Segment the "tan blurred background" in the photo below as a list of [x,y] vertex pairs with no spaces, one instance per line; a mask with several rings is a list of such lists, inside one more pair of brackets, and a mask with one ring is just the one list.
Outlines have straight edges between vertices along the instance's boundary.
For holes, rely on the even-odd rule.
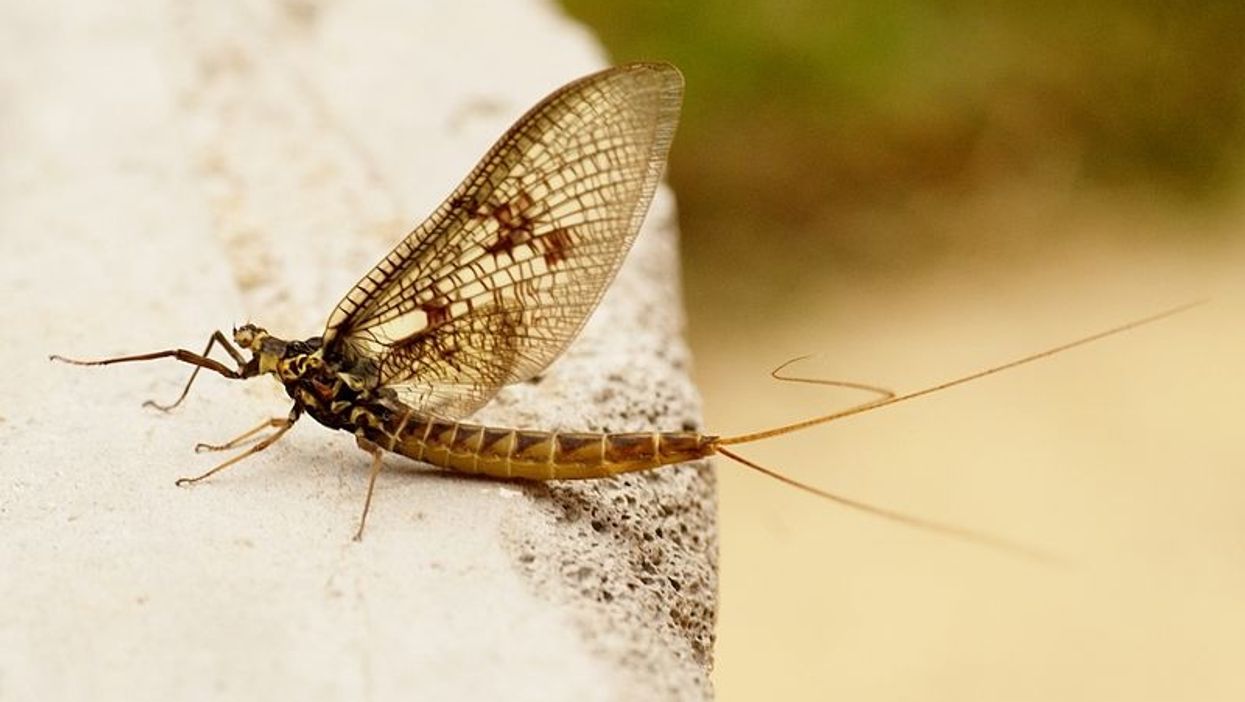
[[775,383],[765,373],[793,355],[816,353],[803,372],[911,390],[1061,343],[1182,302],[1210,296],[1212,303],[1175,318],[988,380],[747,449],[749,457],[846,495],[1054,550],[1067,564],[1044,565],[846,512],[722,461],[722,603],[716,676],[720,699],[983,700],[1245,700],[1245,451],[1239,440],[1245,347],[1245,3],[1161,2],[937,3],[914,0],[737,3],[571,0],[563,5],[602,36],[617,60],[670,59],[687,74],[687,104],[669,173],[679,197],[691,333],[710,431],[734,434],[845,406],[860,396]]

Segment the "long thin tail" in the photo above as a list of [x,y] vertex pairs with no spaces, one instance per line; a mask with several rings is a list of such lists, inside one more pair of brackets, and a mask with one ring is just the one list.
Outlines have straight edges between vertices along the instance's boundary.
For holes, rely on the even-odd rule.
[[713,443],[716,452],[751,469],[790,486],[845,507],[901,524],[1003,551],[1049,564],[1067,563],[1049,551],[963,527],[937,522],[866,503],[815,487],[758,464],[723,446],[749,443],[794,432],[930,394],[1045,358],[1065,351],[1169,317],[1205,303],[1201,300],[1189,303],[994,367],[919,390],[899,395],[882,388],[855,383],[780,376],[781,370],[804,357],[788,361],[771,373],[773,377],[784,380],[868,390],[882,396],[878,399],[825,415],[761,431],[718,439]]
[[848,409],[756,432],[721,438],[717,441],[718,445],[745,444],[798,431],[928,395],[1030,363],[1118,334],[1170,317],[1206,303],[1207,299],[1188,303],[1067,343],[993,367],[918,390],[855,406]]
[[851,509],[904,525],[998,550],[1048,564],[1060,564],[1066,561],[1052,552],[1030,545],[964,527],[938,522],[877,506],[817,488],[760,465],[732,451],[719,447],[717,452],[747,467],[790,486]]

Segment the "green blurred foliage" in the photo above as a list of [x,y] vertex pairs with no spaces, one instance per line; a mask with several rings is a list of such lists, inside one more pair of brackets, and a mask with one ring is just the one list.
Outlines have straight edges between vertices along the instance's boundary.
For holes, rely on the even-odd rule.
[[889,246],[886,235],[855,233],[849,223],[860,213],[901,211],[923,192],[945,202],[1003,181],[1057,179],[1063,188],[1140,189],[1184,206],[1212,204],[1236,192],[1245,144],[1245,1],[1219,0],[1180,3],[1140,0],[969,3],[908,0],[754,0],[749,2],[564,0],[564,6],[601,36],[617,61],[665,59],[681,67],[689,81],[684,116],[669,173],[680,198],[686,246],[747,249],[744,241],[775,234],[816,239],[824,251],[877,257]]

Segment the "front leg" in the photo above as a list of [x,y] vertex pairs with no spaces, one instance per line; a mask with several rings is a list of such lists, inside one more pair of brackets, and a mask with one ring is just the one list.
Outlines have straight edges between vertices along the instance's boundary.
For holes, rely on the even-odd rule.
[[[233,359],[237,365],[237,371],[231,371],[234,375],[222,374],[235,379],[243,377],[243,369],[245,365],[245,360],[241,352],[232,345],[219,329],[212,334],[203,352],[198,358],[207,361],[211,361],[207,357],[215,343],[219,343]],[[187,397],[188,393],[200,370],[204,367],[208,367],[214,370],[218,370],[210,365],[196,363],[191,375],[179,396],[173,403],[166,405],[161,404],[149,399],[144,402],[143,406],[152,407],[165,412],[169,412],[180,404]],[[178,360],[183,360],[179,355]]]
[[[166,412],[172,410],[184,400],[200,369],[205,368],[216,372],[227,378],[238,379],[245,377],[244,372],[245,360],[240,351],[234,347],[218,329],[212,335],[202,354],[197,354],[185,349],[176,349],[90,361],[76,360],[57,355],[48,356],[50,360],[84,366],[96,366],[171,358],[196,366],[189,379],[176,401],[168,405],[162,405],[151,400],[144,401],[144,406],[151,406]],[[237,369],[232,369],[220,362],[207,357],[216,342],[221,344],[237,364]]]

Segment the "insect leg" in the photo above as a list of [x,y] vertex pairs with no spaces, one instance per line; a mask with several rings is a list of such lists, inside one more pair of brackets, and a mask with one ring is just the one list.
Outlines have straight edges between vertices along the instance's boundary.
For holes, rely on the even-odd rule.
[[361,541],[370,507],[377,478],[383,466],[383,452],[378,446],[362,437],[358,437],[358,444],[361,449],[370,453],[373,459],[365,502],[357,531],[354,537],[354,541]]
[[196,483],[218,473],[236,463],[267,448],[280,439],[294,424],[297,418],[297,413],[292,412],[289,418],[277,421],[277,430],[245,451],[202,474],[194,477],[178,479],[175,484],[179,486],[184,486]]
[[[240,377],[242,368],[246,362],[240,351],[233,346],[220,330],[216,330],[211,336],[200,358],[206,359],[214,344],[219,343],[235,361],[239,369],[233,377]],[[165,412],[169,412],[180,404],[186,397],[201,368],[211,366],[206,366],[196,363],[191,375],[179,396],[172,404],[163,405],[152,400],[145,400],[142,406],[149,406]],[[179,360],[184,360],[179,356]]]
[[[220,331],[215,331],[202,354],[197,354],[185,349],[176,349],[90,361],[72,359],[58,355],[50,355],[49,360],[84,366],[96,366],[171,358],[196,366],[188,382],[178,399],[170,405],[161,405],[150,400],[144,402],[144,406],[152,406],[167,412],[177,406],[186,396],[200,369],[206,368],[231,379],[239,379],[243,377],[242,368],[245,362],[240,351],[233,347]],[[214,344],[220,342],[230,355],[238,364],[238,369],[232,369],[220,362],[207,357]]]
[[280,417],[265,420],[258,425],[224,444],[216,445],[204,443],[197,443],[194,448],[196,453],[211,451],[221,451],[236,448],[245,443],[265,428],[278,428],[288,423],[288,418]]

